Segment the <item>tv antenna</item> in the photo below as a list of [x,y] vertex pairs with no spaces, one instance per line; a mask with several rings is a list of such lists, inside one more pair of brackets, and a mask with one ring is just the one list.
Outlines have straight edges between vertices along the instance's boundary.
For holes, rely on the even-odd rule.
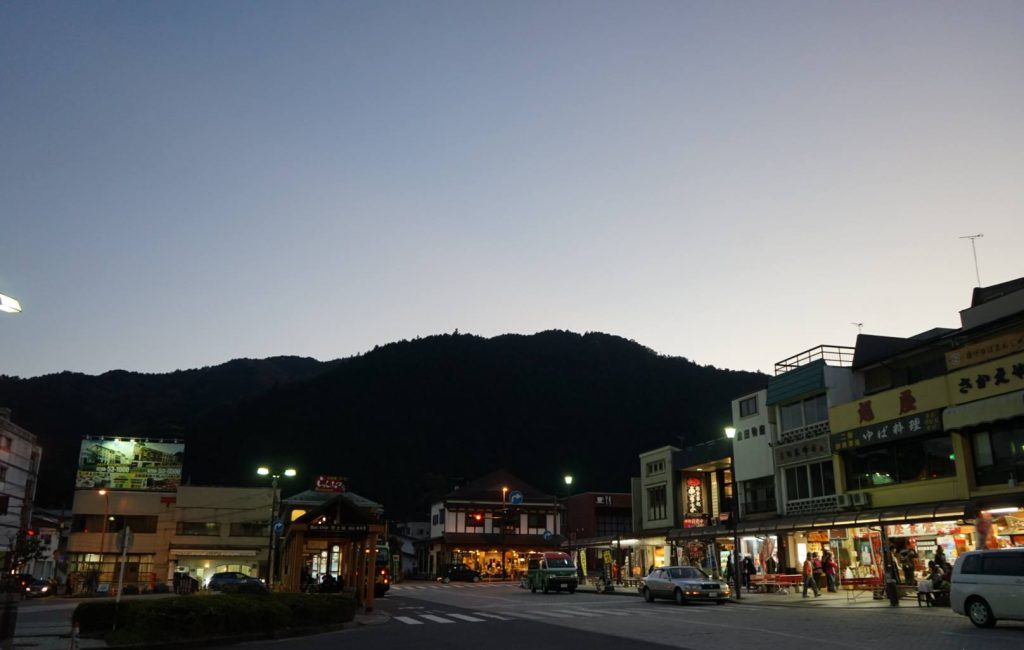
[[857,326],[858,330],[858,334],[862,333],[862,329],[864,324],[863,322],[852,322],[851,325]]
[[977,286],[981,288],[980,275],[978,265],[976,250],[975,240],[983,237],[983,234],[979,233],[980,234],[958,237],[962,239],[969,239],[971,242],[973,256],[976,273]]

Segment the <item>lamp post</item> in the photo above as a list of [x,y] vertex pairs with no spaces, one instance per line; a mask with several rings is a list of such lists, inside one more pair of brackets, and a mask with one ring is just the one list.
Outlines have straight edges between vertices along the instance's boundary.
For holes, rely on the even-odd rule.
[[109,491],[106,489],[99,489],[98,494],[104,497],[104,511],[103,522],[101,528],[101,535],[99,549],[99,563],[100,573],[102,573],[103,567],[103,556],[105,549],[105,539],[108,528],[109,512]]
[[736,430],[733,426],[725,427],[725,435],[730,441],[730,454],[729,452],[732,489],[731,509],[730,516],[732,521],[734,537],[733,568],[736,598],[741,600],[742,588],[740,557],[740,539],[738,530],[739,516],[739,486],[736,476],[734,445]]
[[291,468],[286,469],[280,474],[274,472],[269,468],[265,466],[259,466],[256,473],[261,476],[270,476],[272,480],[271,486],[272,490],[271,501],[270,526],[270,535],[268,547],[268,563],[267,586],[268,590],[272,590],[275,565],[276,549],[276,539],[277,535],[274,529],[278,508],[277,496],[278,480],[282,475],[290,478],[296,476],[296,470]]

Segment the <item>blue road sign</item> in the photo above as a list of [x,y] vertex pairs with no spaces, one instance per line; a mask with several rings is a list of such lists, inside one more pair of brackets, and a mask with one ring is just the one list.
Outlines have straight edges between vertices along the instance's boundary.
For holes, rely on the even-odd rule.
[[549,541],[553,538],[553,533],[549,530],[545,530],[543,534],[543,538],[545,541]]
[[518,505],[522,504],[523,500],[523,494],[519,491],[511,491],[508,496],[510,504],[514,505]]
[[275,534],[279,535],[283,533],[285,526],[283,521],[278,520],[274,523],[273,527]]

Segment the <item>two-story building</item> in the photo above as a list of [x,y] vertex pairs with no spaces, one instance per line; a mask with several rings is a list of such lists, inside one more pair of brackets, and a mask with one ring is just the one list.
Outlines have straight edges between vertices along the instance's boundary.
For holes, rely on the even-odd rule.
[[534,551],[557,550],[564,540],[560,530],[560,505],[557,498],[527,484],[506,470],[498,470],[459,487],[431,506],[431,530],[427,553],[427,574],[433,577],[440,575],[448,565],[461,563],[494,578],[513,577],[525,571],[527,554]]
[[157,585],[172,585],[176,574],[187,575],[204,585],[215,572],[232,571],[265,578],[269,555],[269,534],[274,495],[270,488],[209,487],[185,485],[176,487],[175,492],[98,489],[80,489],[75,491],[67,556],[68,573],[76,593],[92,592],[109,593],[116,584],[121,562],[119,539],[125,529],[131,529],[131,542],[125,559],[125,583],[143,591],[157,590]]

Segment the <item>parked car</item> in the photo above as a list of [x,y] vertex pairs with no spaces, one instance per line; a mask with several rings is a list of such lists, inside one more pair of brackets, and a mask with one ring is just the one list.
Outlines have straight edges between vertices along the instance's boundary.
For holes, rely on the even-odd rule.
[[722,605],[729,600],[730,588],[726,582],[712,578],[698,568],[689,566],[669,566],[654,569],[647,577],[643,578],[639,591],[647,602],[652,602],[657,598],[673,599],[676,603],[681,605],[692,601],[712,601]]
[[25,596],[30,598],[35,597],[43,597],[53,595],[55,590],[55,584],[48,580],[34,579],[28,585],[24,587],[25,592]]
[[461,581],[480,582],[481,578],[481,573],[464,564],[455,564],[448,567],[446,571],[442,574],[441,579],[442,583],[448,583],[452,581]]
[[265,588],[262,581],[255,577],[238,572],[222,572],[220,573],[215,573],[210,579],[207,585],[210,590],[217,591],[230,591],[241,588],[250,589]]
[[965,553],[957,558],[951,578],[950,605],[955,612],[968,616],[974,625],[985,628],[993,627],[999,619],[1024,620],[1024,549],[1018,548],[974,551]]

